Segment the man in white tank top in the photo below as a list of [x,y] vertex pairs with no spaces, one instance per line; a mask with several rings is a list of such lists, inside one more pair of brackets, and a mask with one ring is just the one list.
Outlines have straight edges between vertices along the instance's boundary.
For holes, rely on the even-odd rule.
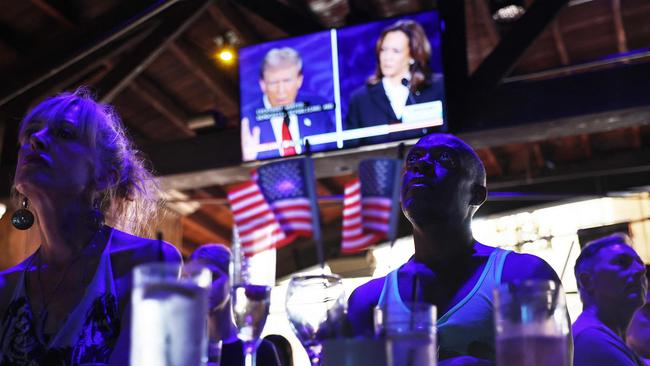
[[[495,352],[492,308],[492,288],[502,282],[530,279],[546,279],[560,281],[550,266],[540,258],[531,255],[514,253],[481,244],[473,238],[471,228],[472,217],[487,197],[485,168],[474,150],[460,139],[448,134],[432,134],[421,138],[407,156],[402,179],[401,198],[402,210],[412,226],[416,254],[406,263],[384,278],[374,279],[356,289],[349,299],[349,317],[354,335],[370,335],[373,331],[373,308],[377,305],[391,304],[409,311],[403,304],[417,294],[417,300],[434,304],[438,310],[439,366],[464,365],[494,365]],[[419,282],[417,289],[412,289],[416,274]]]

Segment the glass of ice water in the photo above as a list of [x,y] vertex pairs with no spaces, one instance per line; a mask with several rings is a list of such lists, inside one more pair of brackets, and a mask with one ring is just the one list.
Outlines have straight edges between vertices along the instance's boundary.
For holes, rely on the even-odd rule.
[[322,346],[322,340],[330,338],[335,338],[342,335],[345,313],[345,291],[340,277],[335,275],[300,275],[293,277],[289,283],[285,302],[286,310],[292,329],[306,350],[313,366],[320,365]]
[[564,291],[559,283],[552,281],[529,280],[522,282],[503,284],[494,290],[497,362],[498,366],[570,366],[569,343],[569,330],[570,324],[567,311]]
[[146,263],[134,268],[134,283],[132,297],[131,343],[130,364],[134,365],[191,366],[203,366],[207,360],[207,334],[208,294],[211,283],[211,273],[207,268],[196,265],[183,266],[179,263]]
[[232,307],[236,325],[238,329],[238,337],[243,343],[245,362],[245,366],[254,366],[256,359],[256,352],[260,342],[260,336],[263,330],[269,312],[270,304],[271,287],[263,285],[243,284],[239,284],[232,287]]
[[421,302],[407,302],[405,304],[408,311],[401,310],[397,311],[389,306],[384,308],[378,307],[374,308],[375,328],[375,335],[386,339],[386,352],[387,366],[435,366],[437,362],[436,345],[436,324],[437,310],[434,305]]

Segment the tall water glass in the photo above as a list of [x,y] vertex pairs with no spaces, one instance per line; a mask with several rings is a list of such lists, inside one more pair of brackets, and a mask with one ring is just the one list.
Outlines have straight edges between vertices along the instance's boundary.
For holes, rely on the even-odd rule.
[[232,307],[238,331],[238,337],[243,343],[245,362],[245,366],[254,366],[256,361],[256,352],[260,342],[260,336],[263,330],[269,311],[271,290],[270,286],[246,284],[241,284],[233,287],[232,292]]
[[330,338],[335,338],[342,335],[345,313],[345,291],[340,277],[335,275],[300,275],[292,278],[288,286],[285,307],[292,329],[306,350],[312,365],[320,365],[322,346],[322,340]]
[[410,302],[405,304],[408,311],[378,307],[374,308],[375,334],[379,337],[386,337],[386,352],[387,366],[435,366],[437,362],[436,345],[436,324],[437,310],[434,305],[421,302]]
[[207,333],[208,295],[211,282],[211,274],[208,269],[197,265],[189,265],[184,267],[179,263],[146,263],[134,268],[134,284],[132,296],[132,311],[130,364],[135,365],[188,366],[198,366],[205,365],[207,358]]
[[495,289],[495,315],[497,362],[498,366],[570,366],[570,357],[568,348],[569,342],[569,322],[564,291],[559,283],[552,281],[527,281],[515,283],[504,284]]

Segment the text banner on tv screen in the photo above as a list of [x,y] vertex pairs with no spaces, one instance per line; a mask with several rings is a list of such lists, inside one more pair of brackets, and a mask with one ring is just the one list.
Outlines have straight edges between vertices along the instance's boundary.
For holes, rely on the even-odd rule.
[[239,52],[241,107],[241,143],[244,162],[304,154],[307,140],[313,153],[416,138],[445,126],[443,110],[444,88],[441,48],[441,22],[437,10],[421,13],[265,43],[242,48]]

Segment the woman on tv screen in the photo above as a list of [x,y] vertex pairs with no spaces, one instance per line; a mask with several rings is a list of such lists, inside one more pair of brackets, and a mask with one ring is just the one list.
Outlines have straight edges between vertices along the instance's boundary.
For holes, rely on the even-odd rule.
[[[421,25],[414,20],[400,20],[383,30],[378,39],[375,47],[377,64],[374,74],[369,77],[366,83],[352,94],[346,119],[346,129],[352,129],[387,124],[408,123],[411,113],[408,106],[434,101],[442,100],[444,93],[442,76],[431,73],[429,63],[431,56],[431,46]],[[403,131],[392,133],[388,135],[365,138],[364,143],[375,143],[420,137],[424,132],[421,128],[409,129],[404,127]]]

